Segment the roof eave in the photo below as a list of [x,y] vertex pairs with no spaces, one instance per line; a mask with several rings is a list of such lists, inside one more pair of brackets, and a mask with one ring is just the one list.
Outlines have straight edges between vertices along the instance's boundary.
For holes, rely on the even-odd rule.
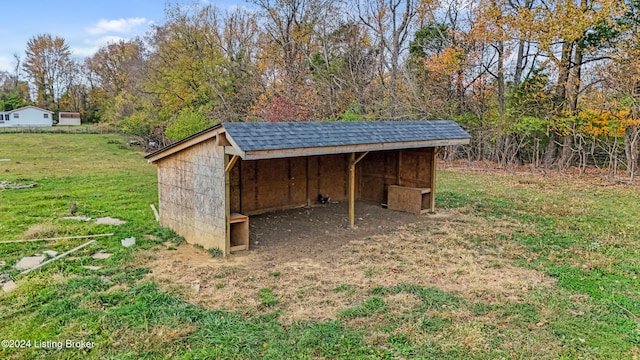
[[263,159],[308,156],[351,153],[358,152],[373,151],[394,150],[420,148],[461,145],[469,144],[470,138],[457,138],[455,139],[446,139],[428,140],[405,142],[383,143],[335,146],[319,147],[297,148],[270,150],[245,151],[243,156],[240,157],[244,160],[258,160]]
[[217,125],[193,135],[145,156],[149,163],[154,163],[162,159],[207,140],[215,137],[225,132],[224,128],[219,124]]

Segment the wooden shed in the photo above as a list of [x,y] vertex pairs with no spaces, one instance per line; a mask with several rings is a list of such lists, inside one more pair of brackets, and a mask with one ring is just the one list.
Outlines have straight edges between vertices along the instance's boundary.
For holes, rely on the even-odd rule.
[[57,115],[59,119],[57,125],[60,126],[77,126],[81,125],[82,119],[81,121],[81,116],[79,112],[61,112]]
[[470,135],[451,120],[430,121],[322,122],[275,123],[222,123],[187,138],[146,156],[148,161],[157,164],[160,222],[182,236],[190,243],[199,244],[206,248],[219,248],[225,255],[232,251],[248,249],[249,215],[318,204],[327,196],[333,201],[347,201],[349,205],[349,222],[354,225],[356,199],[386,204],[389,209],[419,213],[435,210],[436,155],[440,147],[469,143]]

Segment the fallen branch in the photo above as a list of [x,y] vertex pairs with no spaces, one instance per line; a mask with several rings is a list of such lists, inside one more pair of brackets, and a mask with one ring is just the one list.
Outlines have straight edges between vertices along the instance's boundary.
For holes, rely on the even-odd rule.
[[79,236],[61,237],[50,238],[36,239],[28,239],[18,240],[4,241],[0,241],[0,244],[11,243],[37,242],[40,241],[55,241],[60,240],[75,239],[90,238],[103,237],[112,236],[115,234],[113,233],[106,233],[108,234],[86,235]]
[[53,258],[46,261],[33,268],[24,271],[19,274],[23,275],[28,274],[28,273],[54,261],[66,256],[70,254],[87,246],[96,242],[96,240],[90,240],[90,241],[70,250]]
[[152,209],[153,210],[156,221],[160,222],[160,217],[158,212],[154,204],[150,204],[150,206]]
[[12,184],[8,182],[1,182],[0,185],[0,190],[7,189],[14,189],[12,190],[31,188],[32,188],[38,185],[34,183],[30,184]]

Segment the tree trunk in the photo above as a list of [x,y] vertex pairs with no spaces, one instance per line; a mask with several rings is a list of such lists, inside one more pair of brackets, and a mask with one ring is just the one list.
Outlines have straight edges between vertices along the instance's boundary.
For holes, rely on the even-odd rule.
[[557,153],[558,147],[557,143],[558,137],[553,131],[549,135],[549,142],[544,153],[543,162],[544,167],[551,167],[554,163],[556,159],[556,155]]
[[566,169],[572,165],[574,154],[572,147],[573,145],[573,139],[571,135],[567,135],[562,138],[562,147],[561,156],[559,160],[559,169]]
[[573,42],[563,42],[560,63],[556,87],[556,94],[559,107],[563,108],[565,105],[567,85],[569,77],[571,62],[571,57],[573,49]]
[[636,125],[625,128],[625,134],[624,141],[625,153],[627,164],[627,174],[633,182],[634,177],[639,173],[640,167],[640,161],[639,157],[640,153],[640,150],[638,146],[638,141],[640,137],[640,127]]
[[[575,46],[575,50],[572,57],[571,66],[569,70],[566,86],[565,98],[568,116],[573,116],[577,113],[578,95],[580,90],[581,76],[581,65],[583,61],[583,49],[579,46]],[[560,164],[560,168],[567,168],[572,165],[572,162],[574,154],[572,148],[573,143],[572,134],[567,134],[563,140],[563,148],[561,153]]]
[[523,67],[525,42],[523,39],[520,39],[518,45],[518,49],[517,53],[515,69],[514,78],[514,87],[516,87],[517,88],[520,84],[522,80]]
[[501,40],[496,48],[498,53],[497,67],[498,97],[498,109],[501,121],[505,120],[506,107],[505,102],[505,87],[504,64],[504,44]]

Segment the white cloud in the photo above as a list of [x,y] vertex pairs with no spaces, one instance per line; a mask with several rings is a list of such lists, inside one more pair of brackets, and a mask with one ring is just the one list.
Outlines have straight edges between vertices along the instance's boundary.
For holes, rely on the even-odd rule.
[[91,27],[85,29],[88,33],[93,35],[109,33],[127,33],[132,31],[137,26],[149,23],[149,21],[145,18],[131,18],[125,19],[121,18],[116,20],[106,20],[102,19],[95,25]]
[[11,57],[5,56],[0,56],[0,71],[6,71],[13,72],[15,67],[15,59]]
[[71,49],[71,53],[72,51],[73,55],[81,58],[91,57],[92,56],[96,53],[99,48],[98,46],[91,46],[87,47],[72,47]]
[[128,40],[118,36],[105,36],[94,40],[85,40],[84,43],[88,46],[82,47],[74,47],[71,49],[74,55],[82,57],[88,57],[92,56],[102,47],[109,44]]
[[112,43],[116,43],[122,41],[126,41],[127,39],[117,36],[104,36],[94,40],[85,40],[85,44],[101,47],[108,44]]

